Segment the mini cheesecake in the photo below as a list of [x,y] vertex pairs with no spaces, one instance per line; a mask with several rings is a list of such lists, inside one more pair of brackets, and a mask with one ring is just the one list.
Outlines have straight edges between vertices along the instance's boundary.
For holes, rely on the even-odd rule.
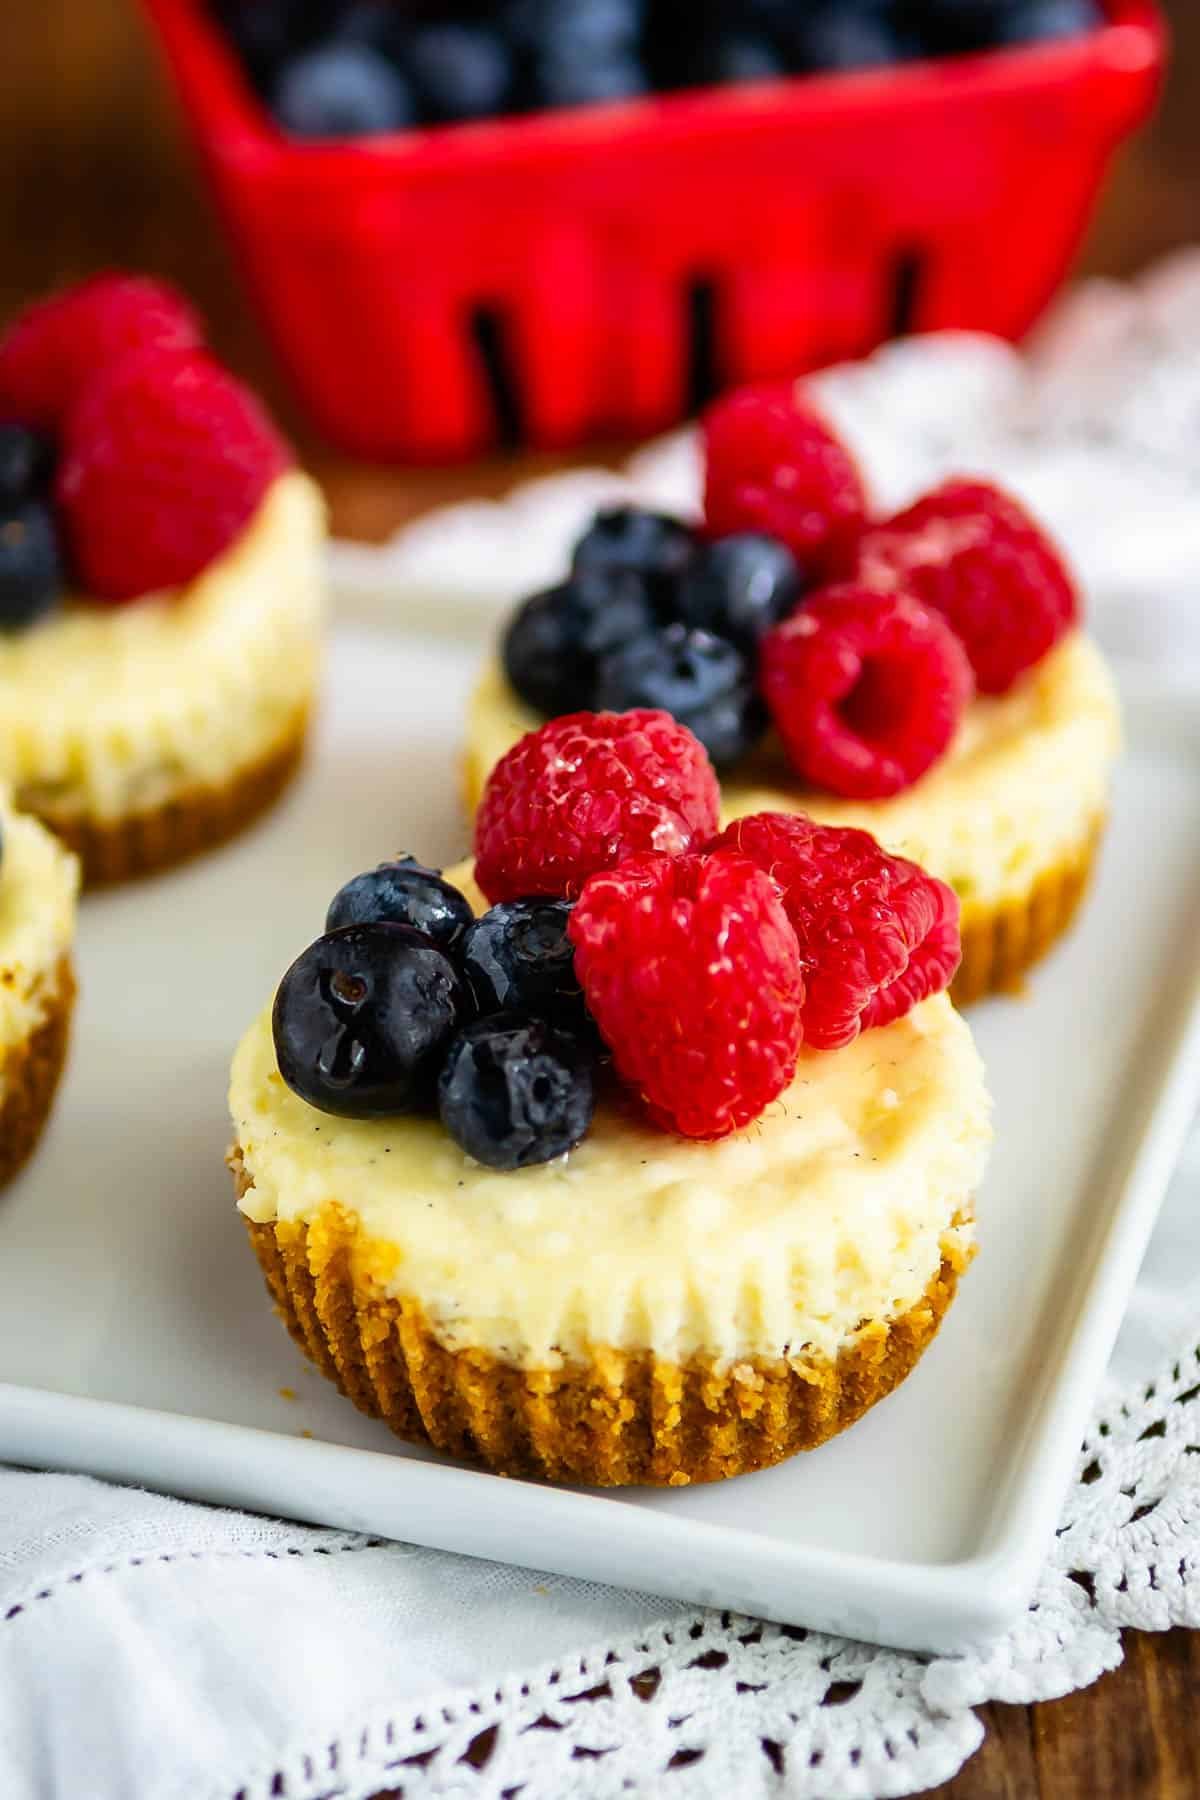
[[0,789],[0,1187],[10,1181],[32,1154],[48,1118],[65,1059],[75,990],[72,959],[79,871],[76,859],[35,820],[17,814]]
[[[844,1429],[906,1377],[934,1335],[973,1252],[973,1201],[991,1134],[983,1069],[967,1026],[943,993],[835,1052],[801,1051],[793,1082],[750,1127],[715,1142],[691,1141],[655,1127],[618,1087],[601,1092],[590,1132],[567,1155],[511,1173],[480,1166],[431,1117],[337,1118],[301,1099],[281,1077],[268,1007],[252,1024],[234,1056],[230,1091],[237,1200],[277,1309],[298,1345],[364,1412],[383,1419],[398,1435],[482,1460],[499,1472],[600,1485],[687,1485],[765,1468]],[[486,905],[466,869],[449,873],[479,911]]]
[[[774,741],[721,780],[723,822],[762,811],[802,812],[825,823],[866,828],[891,852],[906,856],[949,883],[962,903],[963,961],[952,991],[958,1005],[1013,985],[1068,927],[1087,885],[1106,818],[1110,779],[1121,741],[1119,708],[1112,676],[1093,641],[1076,629],[1002,695],[974,698],[946,755],[912,786],[888,800],[853,801],[800,785]],[[497,662],[486,669],[470,703],[464,764],[465,799],[473,816],[489,772],[513,744],[543,721],[517,698]]]

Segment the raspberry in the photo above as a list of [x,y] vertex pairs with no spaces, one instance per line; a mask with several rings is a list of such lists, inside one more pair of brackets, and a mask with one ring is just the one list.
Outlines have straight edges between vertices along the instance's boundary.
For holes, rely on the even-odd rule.
[[719,819],[719,786],[707,756],[694,735],[662,711],[642,709],[620,714],[581,712],[560,717],[521,739],[497,764],[488,780],[475,823],[476,881],[490,902],[538,896],[575,898],[588,877],[643,852],[680,855],[713,834]]
[[763,813],[737,820],[710,845],[710,850],[733,852],[749,858],[775,881],[799,943],[806,990],[802,1018],[805,1042],[817,1049],[833,1049],[852,1041],[860,1031],[889,1023],[948,984],[960,962],[959,905],[953,890],[909,860],[887,854],[866,831],[821,825],[802,815]]
[[1053,543],[1013,496],[984,481],[956,479],[945,483],[899,515],[864,532],[854,561],[856,579],[879,590],[907,592],[944,615],[964,643],[980,692],[997,694],[1008,690],[1021,674],[1039,661],[1078,619],[1079,602],[1073,579]]
[[203,343],[203,328],[197,315],[170,285],[153,279],[110,272],[96,276],[24,309],[0,340],[0,414],[9,414],[29,424],[53,430],[62,424],[69,410],[92,377],[103,372],[126,353],[150,347],[195,348]]
[[255,397],[206,354],[180,350],[153,350],[126,357],[91,383],[69,418],[56,494],[64,513],[79,574],[93,598],[117,602],[189,581],[224,551],[248,523],[272,480],[290,464],[290,453]]
[[801,1039],[800,1011],[805,993],[796,939],[771,879],[741,856],[688,854],[681,857],[637,856],[585,884],[568,927],[588,1008],[613,1052],[617,1072],[638,1090],[654,1117],[669,1129],[692,1138],[717,1138],[748,1125],[792,1082]]
[[804,399],[797,384],[774,384],[740,388],[716,403],[705,416],[705,518],[708,535],[719,538],[735,533],[760,532],[780,541],[792,551],[804,573],[821,572],[844,555],[866,514],[867,498],[863,480],[851,453],[822,418]]
[[912,784],[942,755],[952,738],[972,690],[971,670],[962,646],[942,617],[904,595],[875,593],[854,585],[825,588],[767,636],[762,647],[759,682],[793,767],[809,784],[860,800],[890,796]]

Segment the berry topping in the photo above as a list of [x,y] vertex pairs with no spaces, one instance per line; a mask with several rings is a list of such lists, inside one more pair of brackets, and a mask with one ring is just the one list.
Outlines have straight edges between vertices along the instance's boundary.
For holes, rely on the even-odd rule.
[[971,670],[961,643],[941,616],[904,595],[876,593],[850,585],[822,590],[763,641],[760,672],[762,689],[792,765],[811,785],[857,799],[875,799],[895,794],[915,782],[948,747],[972,690]]
[[855,558],[856,579],[881,591],[903,590],[943,614],[963,642],[981,693],[1002,693],[1052,648],[1077,620],[1079,607],[1073,579],[1054,545],[1018,501],[1000,489],[983,481],[956,479],[944,484],[892,519],[864,531]]
[[544,1163],[574,1148],[588,1131],[596,1104],[591,1056],[576,1038],[544,1021],[501,1013],[473,1021],[452,1042],[438,1084],[439,1110],[444,1127],[465,1152],[489,1168],[506,1171]]
[[734,534],[703,547],[684,575],[678,594],[677,615],[686,625],[712,632],[752,654],[765,633],[793,611],[801,594],[801,575],[795,559],[785,545],[756,532]]
[[205,354],[162,349],[124,358],[93,380],[70,417],[56,487],[79,572],[93,597],[118,602],[191,580],[228,547],[249,522],[270,484],[291,463],[288,449],[251,393]]
[[572,907],[568,902],[552,899],[520,899],[496,905],[469,927],[457,958],[479,1013],[511,1012],[547,1019],[578,1031],[586,1030],[587,1020],[582,991],[574,968],[574,951],[567,934]]
[[419,931],[448,953],[455,948],[475,917],[467,899],[435,870],[429,869],[406,854],[351,879],[337,892],[327,912],[326,932],[354,925],[384,922],[407,925]]
[[488,780],[475,822],[476,880],[490,902],[529,896],[575,897],[588,876],[644,851],[678,856],[714,834],[719,816],[719,789],[712,766],[695,736],[662,711],[638,711],[623,713],[576,713],[553,721],[522,738],[497,764]]
[[819,1050],[832,1050],[852,1041],[864,1029],[887,1024],[948,984],[960,963],[959,904],[951,889],[910,861],[887,854],[866,831],[820,825],[804,816],[764,813],[737,820],[713,842],[712,850],[739,853],[772,876],[798,940],[805,984],[802,1018],[805,1043]]
[[51,432],[62,425],[70,408],[94,376],[109,369],[129,352],[153,347],[182,349],[198,347],[203,341],[202,326],[193,311],[171,286],[150,278],[106,272],[24,309],[0,340],[0,412]]
[[577,543],[573,558],[573,569],[610,577],[635,574],[643,583],[649,601],[664,620],[673,617],[679,580],[696,551],[696,538],[688,526],[669,516],[630,505],[598,513],[593,523]]
[[63,573],[57,532],[50,508],[34,499],[0,511],[0,633],[17,630],[33,623],[53,606],[63,586]]
[[794,384],[749,386],[736,390],[711,407],[704,420],[706,465],[705,518],[708,535],[719,538],[736,533],[761,532],[786,544],[803,567],[829,567],[843,552],[866,516],[867,499],[863,481],[852,454]]
[[375,135],[403,129],[415,122],[417,109],[412,91],[402,72],[366,43],[332,43],[310,50],[286,64],[273,92],[273,109],[282,128],[296,138],[335,139]]
[[278,988],[273,1011],[273,1033],[279,1071],[290,1088],[318,1110],[349,1117],[367,1118],[407,1112],[430,1101],[449,1040],[470,1011],[464,984],[447,956],[425,935],[401,924],[375,923],[341,929],[316,940],[292,965]]
[[744,858],[724,855],[638,856],[587,881],[568,927],[588,1006],[613,1054],[617,1072],[639,1092],[659,1122],[687,1137],[719,1138],[750,1123],[791,1083],[800,1044],[804,987],[797,942],[771,878]]
[[648,706],[664,710],[695,734],[718,770],[733,765],[755,744],[765,728],[765,713],[745,657],[733,645],[706,632],[677,623],[635,639],[606,656],[601,663],[595,698],[600,708],[618,712]]
[[23,501],[41,493],[49,484],[54,469],[54,448],[51,440],[21,424],[13,422],[0,424],[0,507]]
[[423,115],[436,120],[459,120],[483,117],[503,111],[513,80],[513,61],[506,42],[499,33],[483,25],[449,22],[425,26],[415,31],[405,47],[405,65],[416,90]]
[[655,620],[642,582],[633,574],[614,576],[582,569],[560,586],[526,600],[509,624],[502,645],[502,660],[510,685],[525,703],[549,717],[595,707],[598,660],[608,652],[651,631]]

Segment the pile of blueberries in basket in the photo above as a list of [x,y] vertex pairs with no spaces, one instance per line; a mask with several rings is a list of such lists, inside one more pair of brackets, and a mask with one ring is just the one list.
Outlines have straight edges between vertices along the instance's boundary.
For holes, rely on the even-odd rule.
[[417,126],[584,105],[697,86],[766,80],[803,73],[885,66],[919,58],[1053,41],[1092,30],[1102,19],[1100,0],[489,0],[211,0],[212,7],[282,128],[298,138],[354,138]]

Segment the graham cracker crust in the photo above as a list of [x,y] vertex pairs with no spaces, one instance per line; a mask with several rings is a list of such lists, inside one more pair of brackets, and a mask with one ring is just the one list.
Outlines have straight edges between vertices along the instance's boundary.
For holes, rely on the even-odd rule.
[[234,773],[228,782],[217,785],[197,785],[148,810],[109,820],[78,814],[61,814],[33,805],[26,806],[80,858],[84,887],[94,889],[157,873],[221,845],[239,834],[277,801],[296,773],[305,752],[310,711],[306,705],[293,719],[281,740],[262,757]]
[[1095,821],[1080,847],[1053,868],[1037,876],[1028,894],[989,912],[965,913],[962,929],[962,961],[950,989],[953,1002],[962,1008],[993,994],[1020,990],[1025,973],[1035,965],[1070,928],[1089,886],[1107,821],[1103,816]]
[[71,959],[65,954],[55,969],[49,1012],[29,1038],[6,1053],[0,1066],[0,1188],[7,1184],[26,1163],[36,1146],[50,1112],[65,1061],[76,988]]
[[[638,1485],[675,1486],[714,1481],[765,1468],[820,1444],[851,1424],[904,1380],[938,1330],[968,1257],[950,1250],[921,1300],[900,1318],[867,1323],[836,1359],[748,1359],[725,1369],[698,1355],[679,1365],[653,1355],[596,1347],[590,1360],[544,1370],[525,1370],[481,1349],[449,1350],[438,1341],[417,1302],[387,1295],[356,1273],[356,1224],[350,1213],[330,1205],[311,1222],[246,1223],[278,1313],[298,1345],[361,1411],[385,1421],[398,1436],[486,1464],[500,1474],[601,1486]],[[239,1197],[254,1185],[237,1146],[228,1157]]]

